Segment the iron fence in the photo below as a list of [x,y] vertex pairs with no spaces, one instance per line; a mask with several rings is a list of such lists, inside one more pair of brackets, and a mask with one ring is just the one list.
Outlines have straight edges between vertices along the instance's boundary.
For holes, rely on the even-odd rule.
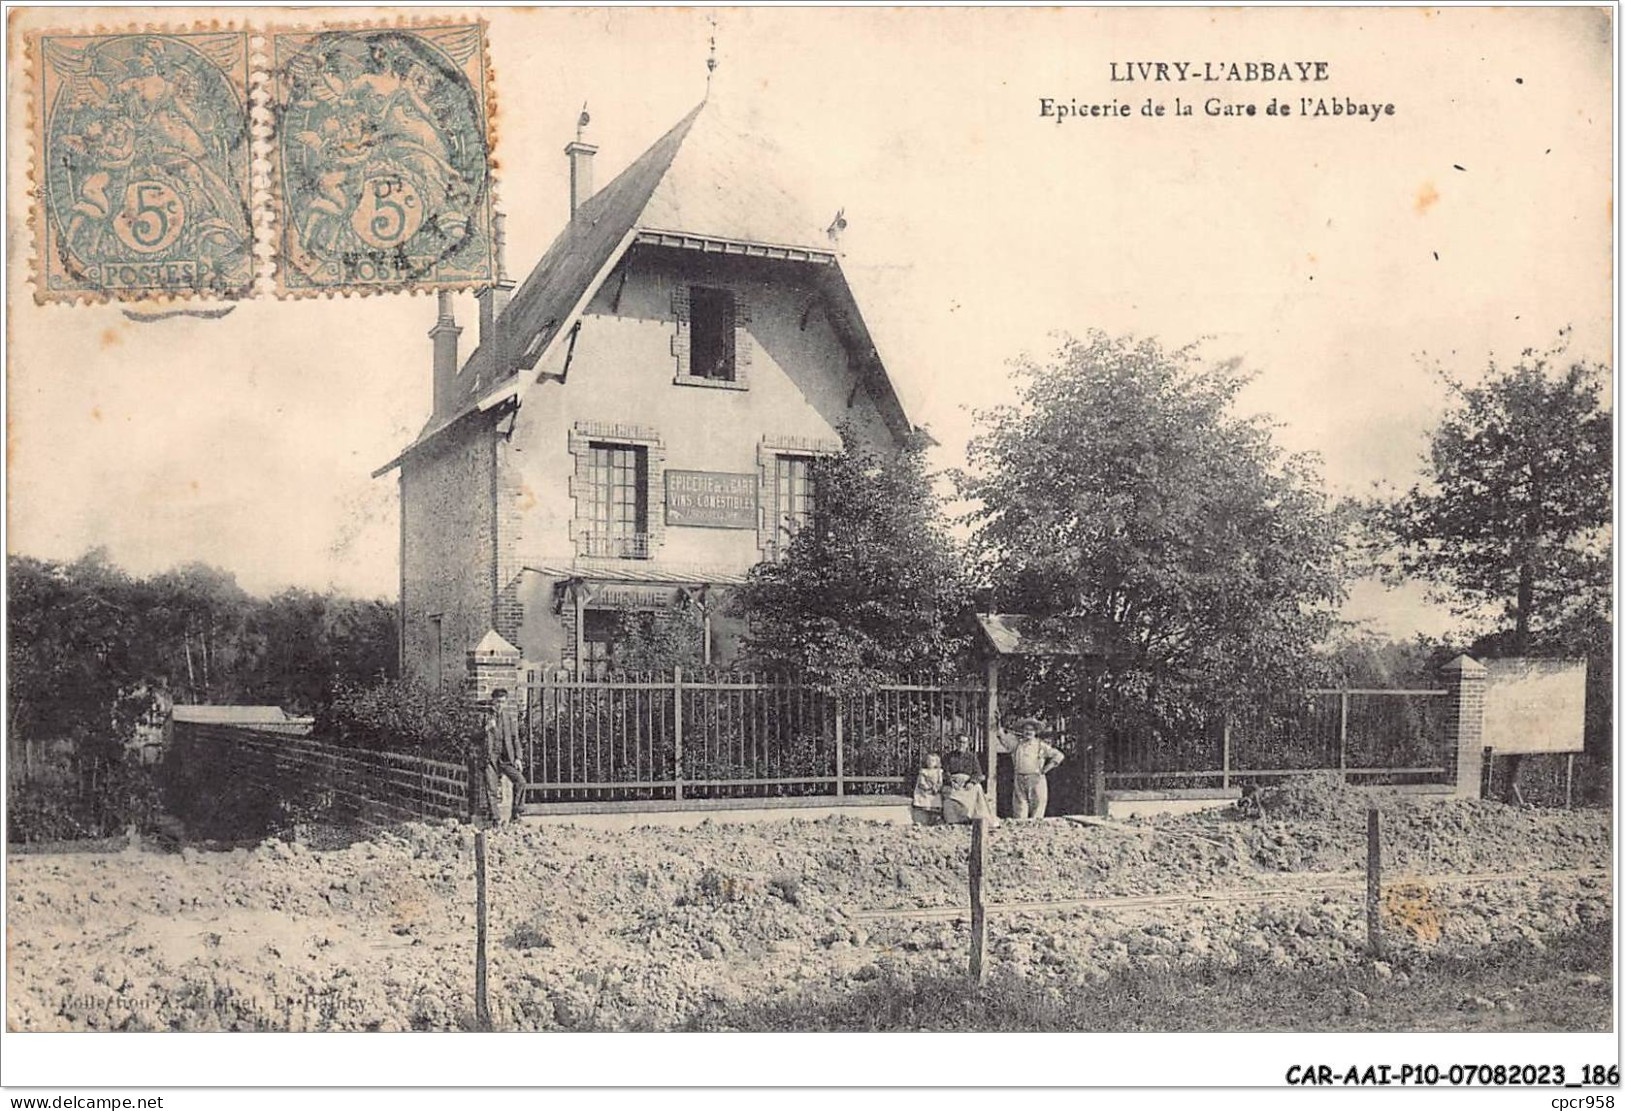
[[1144,734],[1106,745],[1106,777],[1113,787],[1230,787],[1263,780],[1333,771],[1367,784],[1444,782],[1453,774],[1454,755],[1448,736],[1449,691],[1436,689],[1323,689],[1308,691],[1300,703],[1250,714],[1206,719],[1192,728],[1165,738]]
[[927,753],[950,748],[957,733],[971,737],[973,752],[985,751],[986,691],[971,685],[893,684],[858,692],[836,692],[785,677],[676,669],[671,673],[626,673],[597,679],[534,669],[527,674],[525,716],[526,802],[669,800],[897,793],[905,788]]

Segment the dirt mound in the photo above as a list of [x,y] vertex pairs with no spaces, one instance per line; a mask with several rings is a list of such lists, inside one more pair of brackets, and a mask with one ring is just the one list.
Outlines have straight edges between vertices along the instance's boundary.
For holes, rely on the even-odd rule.
[[[10,1020],[16,1029],[457,1029],[471,1022],[474,907],[471,830],[452,824],[411,826],[326,852],[280,841],[219,853],[16,856],[9,861]],[[969,832],[836,819],[619,831],[525,824],[489,834],[491,1007],[498,1027],[524,1029],[667,1028],[700,1011],[820,985],[857,984],[891,971],[948,970],[963,963],[968,936],[961,914],[926,920],[859,917],[860,910],[963,907]],[[1090,827],[1062,820],[1001,826],[990,838],[988,899],[996,903],[1221,891],[1274,892],[1253,901],[994,917],[994,959],[1057,985],[1105,976],[1128,965],[1164,961],[1173,966],[1251,949],[1288,963],[1358,960],[1364,910],[1355,889],[1279,894],[1290,883],[1321,883],[1364,862],[1364,807],[1357,815],[1251,821],[1201,816]],[[1494,804],[1441,801],[1393,812],[1384,824],[1394,926],[1416,947],[1468,946],[1611,915],[1607,885],[1560,874],[1562,870],[1607,867],[1610,817],[1604,812],[1523,811]],[[1481,885],[1418,885],[1417,877],[1522,869],[1549,873],[1542,878]]]

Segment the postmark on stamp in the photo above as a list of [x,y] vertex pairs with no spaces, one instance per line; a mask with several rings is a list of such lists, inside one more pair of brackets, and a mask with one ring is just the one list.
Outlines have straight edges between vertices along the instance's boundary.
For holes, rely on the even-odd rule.
[[488,76],[483,24],[268,31],[273,126],[277,288],[284,295],[400,289],[452,288],[490,282],[494,278]]
[[40,301],[87,299],[144,299],[156,296],[242,297],[253,290],[253,270],[248,38],[243,31],[187,33],[41,34],[33,39],[36,125],[36,296]]

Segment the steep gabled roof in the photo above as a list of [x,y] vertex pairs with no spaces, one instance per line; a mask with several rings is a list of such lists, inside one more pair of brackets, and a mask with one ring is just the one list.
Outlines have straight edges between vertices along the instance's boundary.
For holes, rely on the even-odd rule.
[[380,476],[452,424],[521,396],[536,380],[534,369],[575,325],[595,294],[633,243],[699,248],[710,252],[820,264],[817,284],[833,306],[832,318],[870,375],[885,417],[900,432],[911,428],[843,274],[828,235],[804,211],[792,192],[775,180],[770,168],[781,157],[775,145],[707,99],[697,106],[605,187],[584,202],[517,291],[496,324],[506,360],[482,344],[465,361],[453,404],[431,416],[411,445],[373,474]]

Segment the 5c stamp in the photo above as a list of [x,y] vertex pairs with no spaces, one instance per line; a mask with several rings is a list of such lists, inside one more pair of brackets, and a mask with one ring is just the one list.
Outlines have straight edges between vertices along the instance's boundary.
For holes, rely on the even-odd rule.
[[239,298],[253,289],[253,255],[248,36],[239,31],[195,33],[43,34],[33,40],[37,164],[35,168],[36,296],[39,300],[136,299],[158,295]]
[[481,23],[270,32],[271,108],[274,130],[278,291],[294,295],[336,290],[455,287],[490,282],[494,277],[487,68]]

